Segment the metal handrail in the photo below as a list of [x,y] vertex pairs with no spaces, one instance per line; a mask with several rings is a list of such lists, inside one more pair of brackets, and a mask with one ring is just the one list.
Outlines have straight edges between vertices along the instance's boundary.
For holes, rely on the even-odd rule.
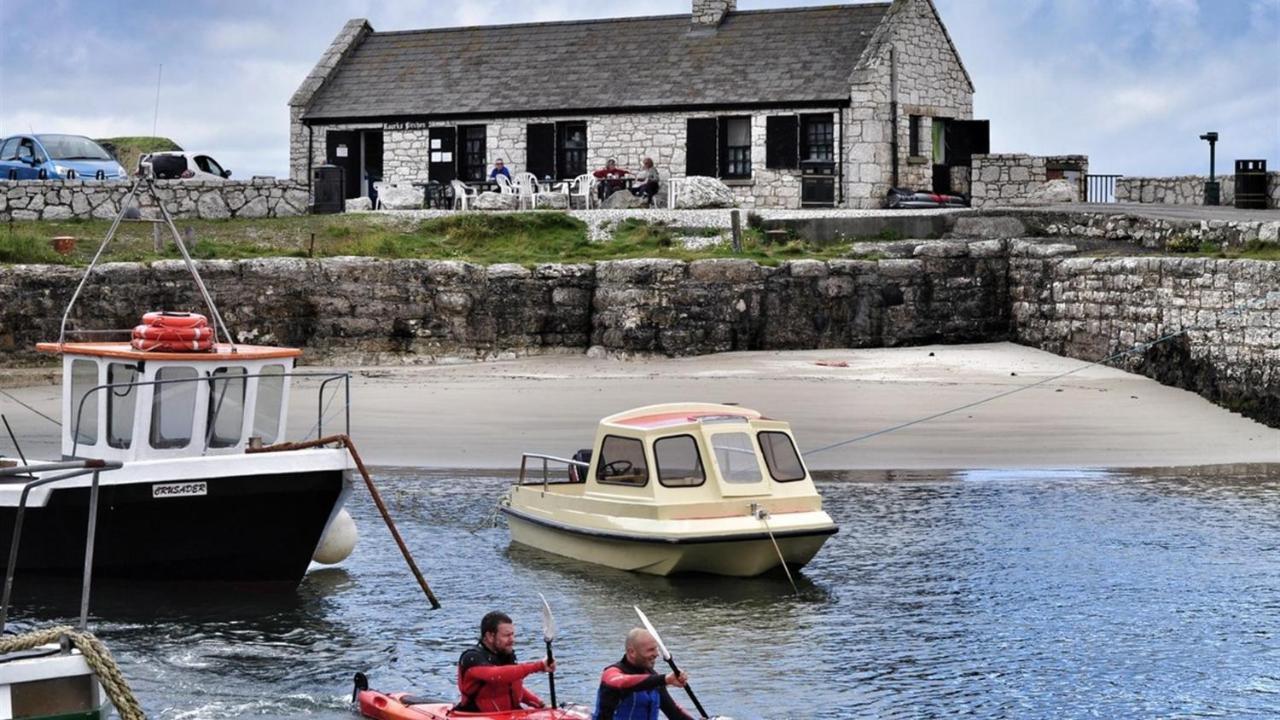
[[555,462],[567,465],[589,469],[590,463],[577,460],[544,454],[527,452],[522,454],[518,485],[533,484],[539,483],[525,483],[527,461],[531,458],[542,460],[542,484],[545,488],[548,484],[548,462]]
[[[210,375],[168,380],[136,381],[125,383],[100,384],[89,389],[80,398],[72,430],[73,442],[71,456],[75,456],[78,446],[84,407],[87,400],[92,394],[106,390],[185,383],[243,380],[266,377],[322,377],[326,379],[321,385],[317,402],[323,415],[323,391],[328,382],[345,378],[344,389],[344,402],[346,410],[346,434],[350,434],[350,373],[312,372],[302,372],[268,373],[257,373],[215,378]],[[210,436],[207,434],[202,452],[209,450]],[[322,416],[319,430],[322,430]],[[287,413],[287,408],[282,410]]]
[[5,629],[17,562],[24,516],[30,492],[35,488],[73,479],[91,473],[93,477],[91,484],[81,602],[80,629],[86,631],[91,582],[99,499],[100,472],[119,469],[124,466],[120,461],[89,460],[25,465],[0,469],[0,477],[10,477],[15,475],[43,472],[69,471],[50,477],[33,479],[23,484],[20,499],[16,511],[3,593],[0,603],[0,635]]

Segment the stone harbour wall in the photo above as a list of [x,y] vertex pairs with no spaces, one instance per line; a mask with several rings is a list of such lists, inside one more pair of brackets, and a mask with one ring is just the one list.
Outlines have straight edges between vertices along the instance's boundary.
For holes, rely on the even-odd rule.
[[[1010,259],[1011,339],[1058,354],[1094,361],[1137,349],[1116,359],[1115,365],[1197,393],[1214,402],[1275,427],[1280,426],[1280,262],[1158,257],[1139,258],[1015,257]],[[1148,348],[1145,344],[1168,335],[1171,339]]]
[[[1169,204],[1180,205],[1204,205],[1204,185],[1208,180],[1208,176],[1181,176],[1177,177],[1121,177],[1116,180],[1115,196],[1116,202]],[[1280,172],[1267,172],[1267,186],[1268,208],[1280,208]],[[1235,175],[1217,176],[1220,187],[1220,201],[1222,205],[1233,205],[1235,196]]]
[[[200,268],[229,326],[242,342],[283,344],[305,348],[307,364],[407,364],[565,352],[605,355],[694,355],[728,351],[897,346],[1011,340],[1091,362],[1179,330],[1184,334],[1123,359],[1124,367],[1200,393],[1214,401],[1278,427],[1280,419],[1280,262],[1169,258],[1084,258],[1069,245],[1016,240],[918,241],[887,259],[799,260],[768,268],[746,260],[620,260],[592,264],[485,267],[462,262],[349,258],[204,261]],[[200,310],[200,303],[180,261],[151,264],[117,263],[103,266],[91,280],[73,314],[73,326],[87,329],[130,328],[144,310]],[[32,351],[35,343],[56,338],[60,317],[81,271],[59,266],[0,267],[0,351],[8,364],[49,362]]]
[[[154,180],[158,196],[175,219],[211,219],[284,217],[306,214],[310,205],[308,188],[305,184],[269,179],[257,179],[246,181],[204,181]],[[132,188],[132,183],[89,180],[26,180],[0,182],[0,220],[39,220],[110,219],[115,217]],[[158,212],[150,196],[141,190],[132,203],[142,209],[144,216],[155,216]]]

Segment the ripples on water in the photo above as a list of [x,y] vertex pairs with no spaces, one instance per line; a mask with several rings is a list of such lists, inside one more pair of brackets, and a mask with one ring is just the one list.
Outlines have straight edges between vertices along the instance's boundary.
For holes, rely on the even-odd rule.
[[[1280,705],[1280,469],[1255,467],[1143,472],[969,472],[950,475],[823,475],[818,485],[841,530],[802,573],[798,598],[784,579],[656,578],[593,567],[508,545],[506,528],[485,525],[510,478],[485,475],[383,469],[378,484],[445,609],[431,612],[363,491],[350,503],[362,535],[356,553],[341,567],[312,571],[296,594],[279,596],[100,587],[94,599],[95,629],[112,649],[152,719],[349,717],[350,674],[367,671],[375,687],[454,698],[454,662],[486,610],[502,608],[514,616],[524,657],[540,657],[539,591],[549,598],[557,617],[558,698],[591,702],[601,667],[621,657],[621,639],[635,620],[630,606],[640,604],[658,626],[707,709],[739,718],[930,718],[962,715],[980,718],[1276,717]],[[15,618],[73,616],[75,589],[21,584]],[[529,685],[546,698],[546,675],[534,675]]]

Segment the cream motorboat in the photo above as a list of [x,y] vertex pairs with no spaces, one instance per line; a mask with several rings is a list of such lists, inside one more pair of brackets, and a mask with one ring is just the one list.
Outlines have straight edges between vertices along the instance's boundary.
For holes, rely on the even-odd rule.
[[[678,403],[643,407],[606,417],[599,424],[592,450],[580,450],[573,459],[525,453],[519,479],[503,506],[514,542],[583,561],[658,575],[686,572],[702,572],[733,576],[755,576],[786,563],[791,569],[805,565],[838,528],[822,507],[822,501],[796,449],[789,425],[738,406],[701,403]],[[549,462],[569,465],[568,477],[549,477]],[[529,471],[529,460],[542,464],[541,474]]]

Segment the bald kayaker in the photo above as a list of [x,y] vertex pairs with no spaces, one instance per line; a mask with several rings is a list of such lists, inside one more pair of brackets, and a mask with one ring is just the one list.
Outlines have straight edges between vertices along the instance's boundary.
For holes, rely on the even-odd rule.
[[545,659],[532,662],[518,663],[514,652],[515,632],[513,621],[505,613],[494,611],[486,614],[481,621],[479,643],[462,653],[458,665],[458,687],[462,697],[455,709],[461,711],[477,712],[518,710],[526,707],[541,708],[546,706],[538,696],[523,686],[523,678],[537,672],[555,672],[555,661]]
[[642,628],[634,628],[627,634],[624,659],[603,669],[593,720],[657,720],[660,711],[670,720],[695,720],[692,716],[682,709],[670,696],[667,686],[685,688],[689,679],[684,672],[663,674],[654,671],[654,665],[659,655],[658,643],[652,634]]

